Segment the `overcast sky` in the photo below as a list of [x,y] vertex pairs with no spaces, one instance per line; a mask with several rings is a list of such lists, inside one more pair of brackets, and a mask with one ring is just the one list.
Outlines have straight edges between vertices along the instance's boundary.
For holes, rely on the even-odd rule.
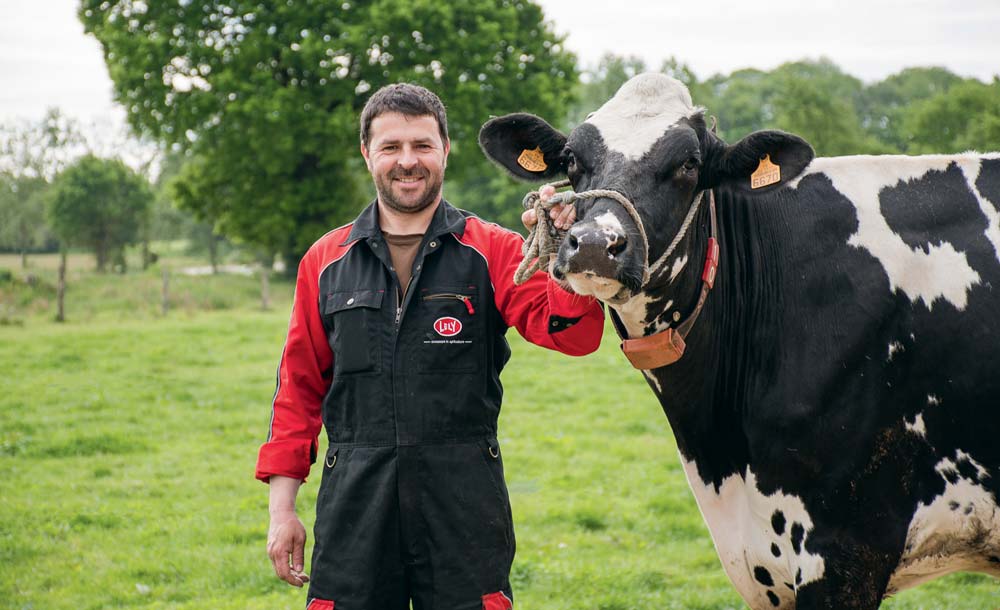
[[[941,65],[960,75],[991,81],[1000,71],[1000,0],[769,0],[758,2],[709,0],[539,0],[557,33],[568,35],[567,44],[586,65],[593,65],[605,52],[642,57],[654,69],[670,55],[689,65],[700,79],[748,66],[769,70],[788,60],[827,57],[854,76],[871,83],[909,66]],[[85,34],[76,16],[77,0],[0,0],[0,121],[41,117],[47,107],[55,106],[84,122],[120,120],[124,113],[112,103],[111,86],[98,44]]]

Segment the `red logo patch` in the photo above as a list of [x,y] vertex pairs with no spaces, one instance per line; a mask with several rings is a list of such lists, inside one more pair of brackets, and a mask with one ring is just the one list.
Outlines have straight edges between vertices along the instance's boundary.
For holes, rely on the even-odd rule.
[[441,317],[434,322],[433,328],[440,336],[447,337],[452,337],[459,334],[463,328],[461,321],[453,317]]

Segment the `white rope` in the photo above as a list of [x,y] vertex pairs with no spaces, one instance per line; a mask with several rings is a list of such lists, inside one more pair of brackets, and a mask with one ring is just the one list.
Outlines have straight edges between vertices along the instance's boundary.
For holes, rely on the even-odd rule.
[[580,200],[595,198],[610,198],[618,202],[631,217],[638,229],[645,249],[645,258],[643,272],[643,285],[649,280],[650,270],[648,263],[649,243],[641,218],[631,201],[620,192],[606,189],[598,189],[581,192],[565,191],[556,194],[543,203],[538,192],[548,186],[558,188],[569,185],[568,179],[544,185],[537,191],[530,191],[523,200],[524,209],[535,209],[537,223],[531,230],[522,247],[523,259],[515,273],[514,280],[516,285],[522,284],[538,270],[547,270],[552,257],[556,255],[566,230],[554,229],[549,218],[548,210],[558,204],[568,205]]

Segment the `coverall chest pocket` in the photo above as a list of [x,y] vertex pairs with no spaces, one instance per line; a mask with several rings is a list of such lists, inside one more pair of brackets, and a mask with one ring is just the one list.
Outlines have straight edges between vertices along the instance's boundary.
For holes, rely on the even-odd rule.
[[365,290],[361,291],[337,292],[327,294],[323,310],[331,329],[330,345],[334,355],[334,375],[364,373],[377,373],[381,371],[381,353],[380,324],[381,308],[384,292],[380,290]]
[[484,312],[475,286],[446,286],[421,289],[420,294],[423,326],[421,334],[422,346],[418,367],[421,372],[471,373],[480,371],[484,365],[485,352],[484,345]]

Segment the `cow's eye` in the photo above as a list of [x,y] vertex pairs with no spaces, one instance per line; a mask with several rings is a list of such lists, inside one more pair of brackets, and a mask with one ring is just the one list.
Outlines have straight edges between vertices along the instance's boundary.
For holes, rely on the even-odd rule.
[[575,172],[578,168],[578,166],[576,158],[572,151],[566,151],[567,165],[567,172]]
[[696,158],[692,157],[684,162],[683,167],[684,172],[690,174],[695,172],[698,168],[699,164]]

